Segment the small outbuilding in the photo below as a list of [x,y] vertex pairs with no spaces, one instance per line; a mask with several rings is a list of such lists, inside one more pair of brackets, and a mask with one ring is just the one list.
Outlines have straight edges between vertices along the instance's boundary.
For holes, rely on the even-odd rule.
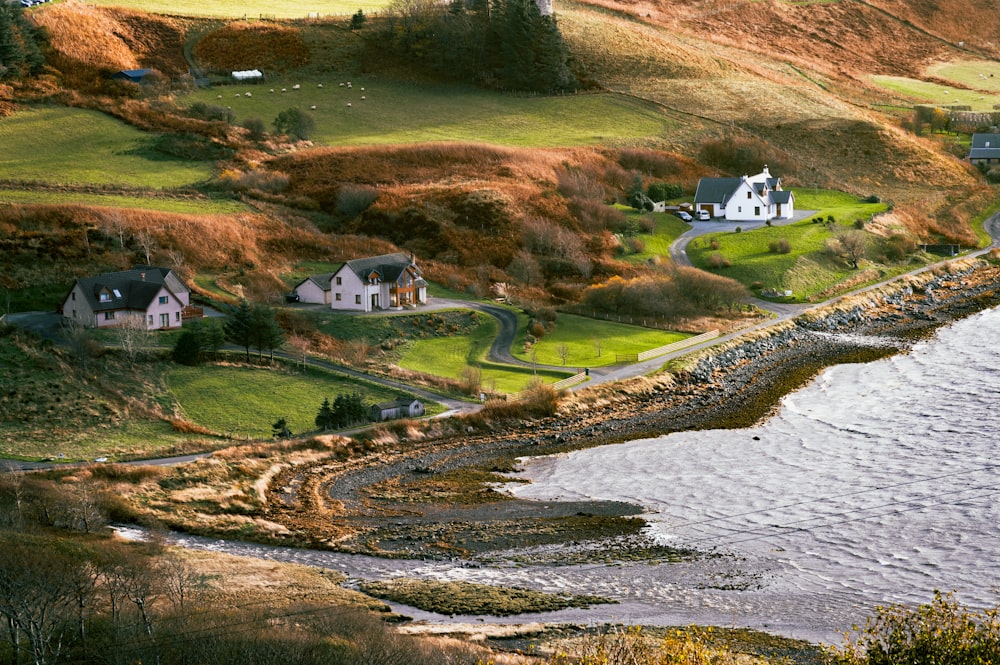
[[370,412],[371,420],[378,422],[402,418],[420,417],[426,412],[423,404],[420,400],[409,397],[404,397],[392,401],[375,404],[371,406]]
[[146,81],[153,74],[154,70],[149,68],[140,68],[142,69],[122,70],[112,75],[112,79],[117,80],[122,80],[140,84]]

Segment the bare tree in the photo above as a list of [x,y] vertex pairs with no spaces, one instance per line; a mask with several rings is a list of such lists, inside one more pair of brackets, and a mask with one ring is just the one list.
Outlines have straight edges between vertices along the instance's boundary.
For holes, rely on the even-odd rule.
[[123,316],[116,325],[115,330],[118,342],[124,356],[130,365],[134,365],[139,356],[148,349],[150,334],[147,328],[145,316],[136,312],[132,312]]
[[830,249],[836,254],[847,260],[853,270],[858,268],[860,260],[864,258],[867,250],[867,238],[863,232],[859,230],[850,230],[837,235],[829,244]]
[[598,337],[593,340],[597,358],[601,357],[602,351],[602,342]]
[[63,335],[66,340],[72,356],[81,370],[86,371],[90,361],[98,352],[99,346],[93,338],[91,330],[75,321],[68,319],[64,319],[63,328]]
[[564,366],[566,365],[569,351],[568,347],[565,343],[561,343],[557,345],[556,349],[561,359]]
[[147,265],[151,263],[152,252],[156,249],[156,241],[152,234],[147,230],[143,230],[134,235],[134,237],[139,246],[142,250],[145,258],[145,262]]
[[461,387],[467,394],[474,395],[479,394],[482,383],[482,368],[475,366],[466,366],[461,373]]

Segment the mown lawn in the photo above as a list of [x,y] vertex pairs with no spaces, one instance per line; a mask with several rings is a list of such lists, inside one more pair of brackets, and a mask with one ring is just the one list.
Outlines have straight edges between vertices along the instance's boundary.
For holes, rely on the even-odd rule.
[[153,160],[136,154],[150,135],[95,111],[69,108],[34,108],[16,113],[0,120],[0,179],[73,184],[103,184],[158,188],[175,188],[207,180],[212,174],[212,165],[208,163],[174,160]]
[[[167,385],[187,419],[221,434],[235,437],[268,438],[272,435],[272,424],[283,416],[294,434],[315,430],[314,419],[324,398],[335,399],[337,395],[360,392],[368,403],[387,401],[400,395],[396,391],[373,384],[366,384],[324,372],[308,370],[304,373],[283,369],[216,366],[174,367],[166,375]],[[437,405],[427,404],[428,411],[433,414]]]
[[[311,138],[314,142],[331,145],[356,145],[412,143],[435,141],[469,141],[528,147],[556,147],[615,143],[623,140],[650,139],[665,136],[671,123],[649,103],[619,95],[602,93],[546,97],[526,97],[502,94],[468,86],[435,84],[415,84],[333,74],[322,79],[293,76],[274,77],[262,85],[234,85],[196,91],[180,102],[189,104],[196,101],[231,107],[238,123],[248,118],[259,118],[269,126],[281,111],[294,106],[310,111],[317,125]],[[352,88],[338,85],[350,80]]]
[[663,257],[668,256],[670,245],[691,226],[671,213],[640,213],[631,208],[621,206],[627,218],[635,218],[637,225],[639,218],[648,217],[653,220],[655,228],[653,233],[638,233],[634,236],[643,244],[643,251],[624,255],[620,258],[635,263],[641,263],[658,256]]
[[483,317],[482,323],[469,333],[465,335],[416,340],[408,344],[398,364],[403,368],[453,379],[461,379],[467,368],[476,367],[482,370],[482,386],[488,390],[509,393],[522,391],[536,376],[547,383],[553,383],[569,376],[572,372],[559,372],[496,364],[485,361],[490,346],[498,333],[498,323],[491,317]]
[[[696,266],[709,270],[711,257],[716,254],[731,262],[731,266],[712,271],[737,280],[750,288],[759,285],[766,289],[791,289],[796,300],[806,300],[855,274],[843,261],[831,257],[826,249],[828,240],[843,232],[853,230],[855,220],[865,220],[887,208],[883,203],[865,203],[850,195],[834,191],[795,190],[796,208],[821,211],[810,218],[789,225],[765,227],[742,233],[722,232],[696,238],[688,245],[687,254]],[[770,246],[783,240],[788,240],[790,251],[784,254],[772,252]],[[831,215],[835,221],[832,226],[826,223]]]
[[686,339],[690,334],[665,331],[578,316],[560,312],[554,329],[535,343],[529,353],[524,350],[526,332],[523,325],[512,350],[514,356],[530,362],[533,354],[537,363],[547,365],[563,365],[563,360],[560,351],[564,345],[566,350],[566,366],[574,371],[581,367],[594,367],[615,364],[617,354],[634,354]]
[[224,214],[245,212],[250,209],[241,202],[229,199],[204,199],[166,198],[87,193],[56,192],[0,189],[0,203],[33,204],[64,205],[73,204],[91,206],[149,210],[188,214]]

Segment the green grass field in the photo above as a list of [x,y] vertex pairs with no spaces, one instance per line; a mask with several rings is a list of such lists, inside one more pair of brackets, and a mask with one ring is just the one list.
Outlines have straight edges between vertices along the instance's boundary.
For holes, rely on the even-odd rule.
[[[845,265],[830,258],[826,250],[826,242],[838,232],[853,229],[855,220],[864,220],[888,208],[885,204],[865,203],[850,195],[828,190],[795,190],[796,207],[801,210],[819,210],[814,217],[788,225],[765,227],[742,233],[722,232],[696,238],[688,245],[687,254],[696,267],[708,268],[710,256],[717,254],[732,262],[732,266],[714,271],[734,279],[749,287],[759,282],[764,288],[791,289],[796,300],[806,300],[812,295],[823,291],[854,273]],[[783,239],[789,242],[791,251],[786,254],[770,252],[770,245]],[[826,219],[832,215],[837,222],[831,230],[826,225],[812,222],[814,218]],[[719,244],[717,249],[712,248],[713,240]]]
[[1000,94],[1000,62],[992,61],[957,61],[959,62],[938,63],[931,66],[927,69],[927,74],[934,77],[956,82],[974,89]]
[[129,152],[139,148],[148,135],[98,112],[71,108],[35,108],[17,113],[0,120],[0,179],[75,184],[104,184],[159,188],[173,188],[205,181],[212,175],[211,164],[176,160],[151,160]]
[[488,390],[509,393],[521,391],[537,376],[547,383],[553,383],[569,376],[572,372],[557,372],[497,364],[485,361],[486,355],[498,332],[498,323],[491,317],[484,317],[483,322],[468,335],[416,340],[409,344],[399,363],[402,368],[459,380],[466,368],[474,366],[482,369],[482,386]]
[[507,95],[461,85],[417,84],[353,77],[351,90],[338,84],[352,77],[332,75],[321,80],[288,75],[260,85],[221,86],[195,92],[179,101],[187,105],[196,101],[231,107],[238,123],[248,118],[259,118],[269,126],[281,111],[294,106],[311,111],[317,126],[311,138],[314,142],[331,145],[356,145],[413,143],[435,141],[467,141],[526,147],[564,147],[663,138],[669,131],[672,124],[649,103],[614,94],[587,94],[550,97],[527,97]]
[[244,212],[250,210],[246,205],[238,201],[226,199],[182,199],[103,194],[58,192],[0,189],[0,203],[63,205],[78,205],[149,210],[187,214],[226,214]]
[[[564,344],[567,352],[566,366],[574,371],[581,367],[595,367],[614,364],[616,354],[634,354],[679,341],[692,335],[681,333],[664,331],[560,313],[554,330],[537,341],[532,348],[537,363],[548,365],[561,365],[563,361],[559,349]],[[524,326],[511,351],[516,357],[527,361],[531,361],[531,354],[524,351]]]
[[647,215],[654,220],[655,230],[653,234],[640,233],[635,236],[644,244],[644,251],[622,256],[624,260],[635,263],[641,263],[658,256],[668,256],[670,244],[691,227],[688,224],[672,214],[664,213],[640,213],[631,208],[624,206],[619,206],[627,216],[639,218]]
[[206,3],[192,0],[95,0],[90,4],[133,8],[148,12],[169,15],[228,18],[245,18],[253,19],[261,17],[286,18],[309,18],[315,16],[323,17],[354,14],[359,8],[368,13],[384,8],[389,4],[389,0],[315,0],[305,3],[291,3],[278,0],[255,0],[248,2],[227,1]]
[[[970,106],[973,111],[993,111],[993,105],[1000,103],[1000,89],[996,94],[964,89],[903,77],[875,75],[871,79],[878,85],[921,102],[942,105],[952,105],[957,104]],[[983,90],[993,89],[983,86]]]
[[[317,371],[299,372],[241,367],[206,366],[202,367],[177,367],[170,370],[166,377],[169,388],[187,419],[222,434],[238,437],[269,438],[272,434],[271,424],[281,417],[286,418],[289,428],[296,434],[315,429],[314,419],[324,398],[335,399],[338,394],[361,392],[368,403],[390,400],[398,396],[396,391],[373,384],[360,384],[356,381]],[[428,411],[434,414],[436,405],[427,404]]]

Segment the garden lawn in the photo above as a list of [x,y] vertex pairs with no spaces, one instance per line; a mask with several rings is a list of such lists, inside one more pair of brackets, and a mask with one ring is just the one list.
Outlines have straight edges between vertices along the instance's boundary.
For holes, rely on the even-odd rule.
[[[283,416],[294,434],[315,430],[314,419],[325,397],[332,401],[340,394],[361,393],[368,404],[395,399],[399,392],[372,384],[366,384],[316,370],[308,370],[304,373],[289,370],[215,365],[196,367],[175,367],[166,374],[167,385],[187,419],[218,433],[234,437],[267,438],[272,437],[272,424]],[[434,405],[427,405],[432,414]]]
[[569,376],[570,372],[543,370],[535,371],[531,368],[497,364],[484,361],[490,346],[498,333],[498,323],[491,317],[483,317],[483,322],[469,334],[437,338],[416,340],[409,344],[398,364],[402,368],[453,379],[461,379],[467,368],[476,367],[482,370],[482,386],[489,391],[512,393],[521,391],[536,377],[547,383],[553,383]]
[[[796,300],[805,300],[855,273],[844,262],[832,259],[826,249],[826,242],[840,232],[853,230],[855,220],[865,220],[887,208],[885,204],[865,203],[850,195],[833,191],[796,189],[795,194],[797,207],[801,210],[820,210],[814,217],[788,225],[764,227],[742,233],[722,232],[696,238],[687,246],[687,255],[697,267],[708,269],[711,255],[718,254],[730,262],[732,266],[712,271],[737,280],[746,286],[778,289],[791,289]],[[786,254],[770,252],[770,244],[786,239],[792,249]],[[813,223],[818,219],[826,220],[831,215],[836,221],[832,229],[821,223]],[[713,240],[719,244],[717,249],[712,249]]]
[[655,229],[652,234],[639,233],[634,236],[644,244],[643,251],[623,256],[624,260],[635,263],[643,263],[655,257],[664,257],[669,256],[669,247],[678,237],[691,228],[689,224],[670,213],[640,213],[631,208],[622,208],[628,218],[635,217],[638,224],[638,218],[648,216],[654,221]]
[[[528,147],[557,147],[617,143],[624,140],[653,139],[666,136],[671,124],[649,103],[620,95],[603,93],[558,96],[513,96],[461,85],[415,84],[332,74],[322,79],[275,75],[264,85],[235,85],[195,91],[180,103],[202,102],[232,107],[237,124],[248,118],[258,118],[270,125],[281,111],[294,106],[309,111],[317,126],[310,138],[317,143],[332,145],[360,145],[413,143],[435,141],[466,141]],[[339,85],[350,79],[353,88]]]
[[[560,313],[554,329],[535,343],[532,348],[537,363],[544,365],[563,365],[560,349],[564,344],[567,352],[566,363],[567,368],[594,367],[615,364],[617,355],[634,354],[683,340],[691,336],[685,333],[664,331],[568,314]],[[524,351],[525,335],[523,331],[515,343],[514,356],[524,360],[531,361],[531,353]]]
[[244,212],[250,210],[246,205],[238,201],[228,199],[174,198],[146,197],[106,194],[58,192],[0,189],[0,203],[63,205],[73,204],[78,205],[161,211],[184,214],[226,214]]
[[177,188],[207,180],[212,174],[212,164],[178,160],[153,160],[131,153],[140,149],[149,135],[95,111],[66,108],[35,108],[0,119],[0,179],[66,184],[93,184],[159,188]]

